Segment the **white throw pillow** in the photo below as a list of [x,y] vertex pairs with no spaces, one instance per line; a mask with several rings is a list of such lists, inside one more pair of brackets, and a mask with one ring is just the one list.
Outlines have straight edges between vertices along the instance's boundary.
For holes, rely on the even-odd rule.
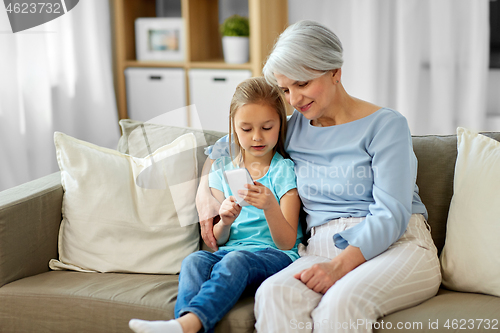
[[443,285],[451,290],[482,293],[500,296],[500,146],[500,142],[463,128],[457,128],[458,150],[454,179],[454,193],[451,201],[448,219],[445,245],[441,254]]
[[[191,133],[183,135],[144,158],[136,158],[111,149],[103,148],[57,132],[54,136],[58,163],[61,171],[61,179],[64,192],[62,209],[63,217],[59,234],[59,260],[51,260],[50,265],[51,269],[68,269],[82,271],[111,272],[128,272],[162,274],[174,274],[179,272],[182,260],[191,253],[198,250],[199,240],[198,218],[195,205],[195,198],[198,181],[195,136]],[[152,165],[151,155],[157,172],[155,182],[156,186],[145,188],[137,185],[136,180],[147,174]]]

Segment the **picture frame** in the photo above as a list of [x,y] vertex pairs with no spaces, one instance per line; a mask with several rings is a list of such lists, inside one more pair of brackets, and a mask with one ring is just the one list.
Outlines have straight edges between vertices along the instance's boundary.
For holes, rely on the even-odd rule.
[[183,18],[166,18],[154,17],[152,18],[139,18],[135,20],[136,40],[136,55],[138,61],[184,61],[185,46]]

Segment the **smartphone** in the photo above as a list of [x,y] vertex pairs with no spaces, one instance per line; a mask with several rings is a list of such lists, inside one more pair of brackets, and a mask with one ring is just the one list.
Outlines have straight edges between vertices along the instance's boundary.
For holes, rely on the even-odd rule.
[[225,171],[224,172],[224,176],[238,204],[243,207],[250,205],[242,199],[238,194],[238,190],[245,190],[244,184],[249,184],[253,185],[254,183],[252,178],[249,172],[246,168],[241,168]]

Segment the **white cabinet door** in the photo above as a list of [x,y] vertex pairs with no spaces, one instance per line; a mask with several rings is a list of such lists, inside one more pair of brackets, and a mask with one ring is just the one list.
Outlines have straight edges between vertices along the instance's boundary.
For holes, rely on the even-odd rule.
[[220,70],[198,69],[190,69],[189,74],[190,104],[195,105],[195,108],[190,108],[190,127],[227,132],[229,128],[229,111],[230,103],[237,85],[244,80],[251,77],[251,71],[247,70]]
[[179,112],[178,109],[186,106],[186,79],[184,69],[178,68],[127,68],[125,71],[126,79],[128,115],[130,119],[147,122],[160,116],[165,125],[179,126],[184,127],[188,127],[188,116],[186,111]]

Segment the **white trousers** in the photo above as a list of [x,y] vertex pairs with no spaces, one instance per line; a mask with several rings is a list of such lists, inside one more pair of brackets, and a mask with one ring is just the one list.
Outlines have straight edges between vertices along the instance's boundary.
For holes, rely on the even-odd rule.
[[298,249],[301,257],[285,269],[267,279],[257,291],[255,304],[256,330],[263,333],[284,332],[372,332],[373,323],[379,318],[396,311],[416,305],[436,295],[441,282],[440,267],[436,248],[433,242],[424,217],[420,214],[413,214],[406,231],[402,237],[381,254],[365,262],[336,282],[324,295],[313,291],[300,281],[294,278],[294,274],[317,263],[328,262],[343,251],[334,246],[333,235],[357,224],[365,218],[344,218],[333,220],[321,226],[312,228],[308,246]]

